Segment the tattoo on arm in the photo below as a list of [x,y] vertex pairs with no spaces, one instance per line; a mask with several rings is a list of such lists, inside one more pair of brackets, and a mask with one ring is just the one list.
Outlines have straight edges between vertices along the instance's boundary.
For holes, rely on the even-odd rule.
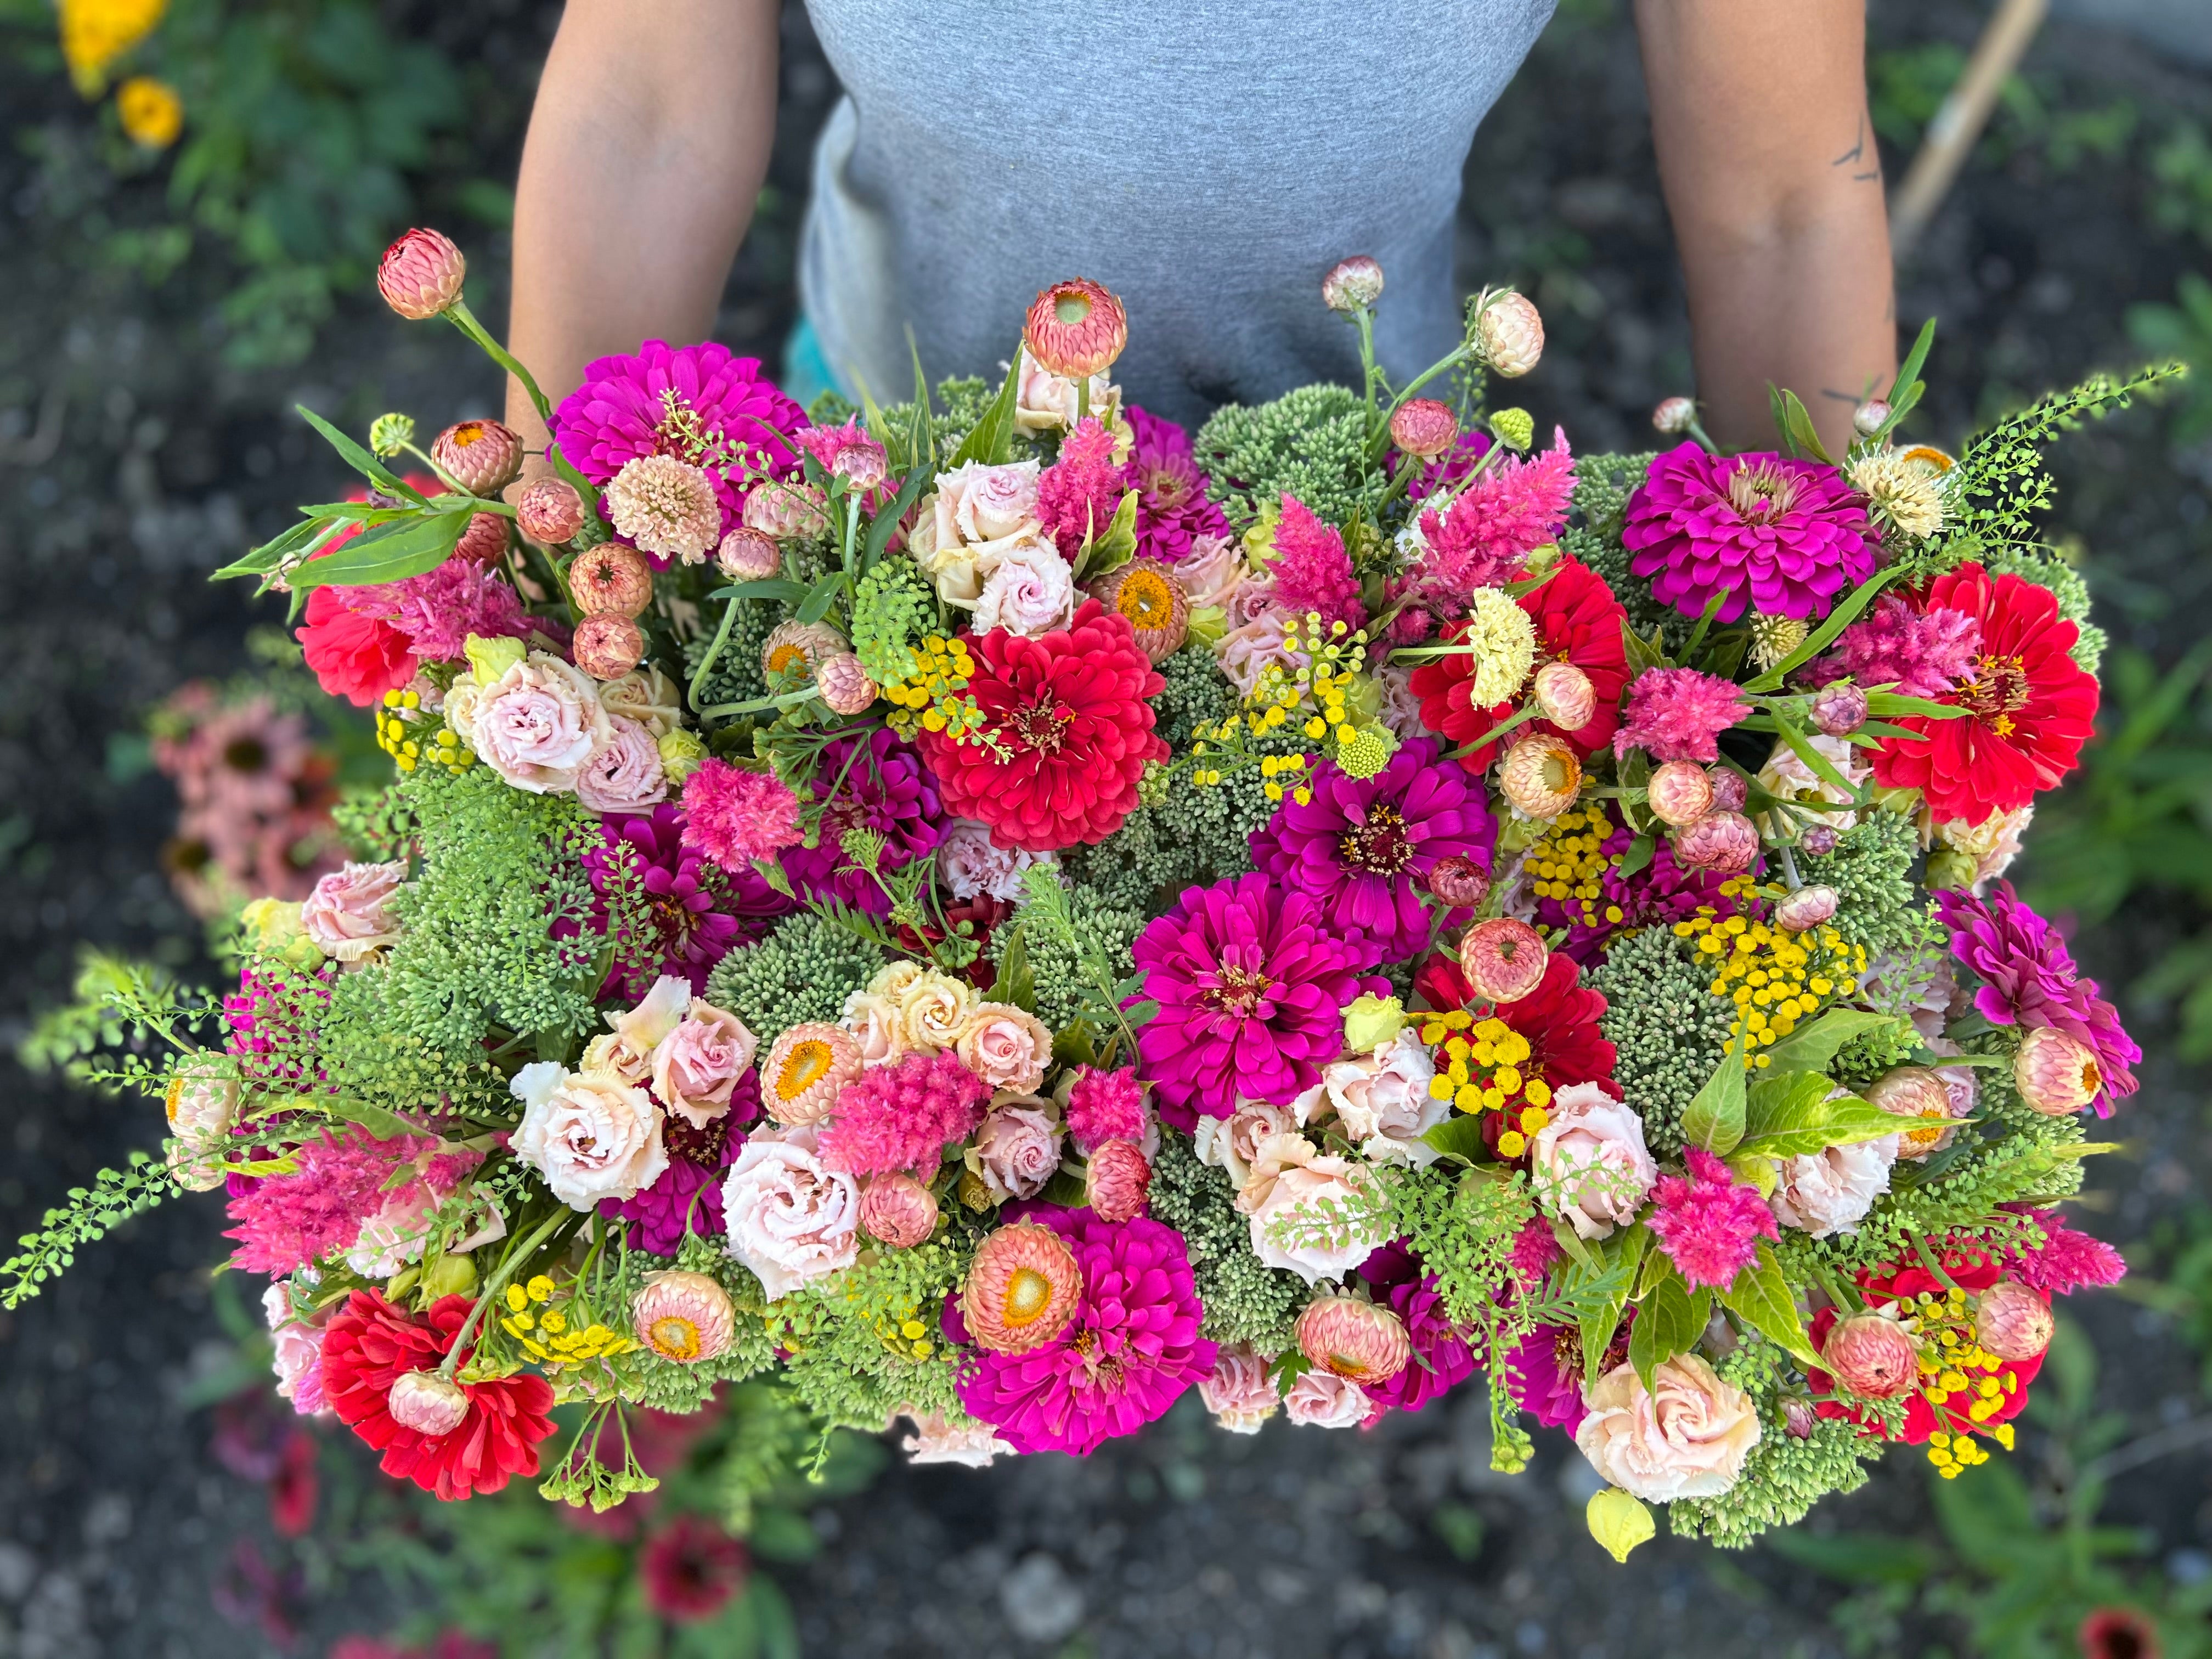
[[[1830,163],[1832,167],[1859,163],[1867,159],[1866,132],[1866,117],[1863,111],[1859,118],[1854,144]],[[1881,176],[1879,158],[1876,155],[1871,170],[1854,171],[1850,176],[1854,182],[1875,181]]]

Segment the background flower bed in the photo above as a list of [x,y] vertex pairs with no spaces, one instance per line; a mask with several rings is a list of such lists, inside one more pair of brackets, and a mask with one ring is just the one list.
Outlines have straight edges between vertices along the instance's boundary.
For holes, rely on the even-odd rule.
[[[777,1573],[812,1652],[1565,1653],[1675,1650],[1692,1639],[1716,1652],[2069,1651],[2081,1598],[2001,1513],[2008,1477],[1978,1469],[1931,1507],[1919,1464],[1900,1458],[1821,1523],[1889,1543],[1812,1541],[1729,1558],[1665,1538],[1618,1570],[1583,1534],[1577,1462],[1553,1441],[1518,1480],[1490,1475],[1480,1406],[1403,1419],[1377,1437],[1207,1437],[1185,1419],[1084,1462],[1043,1457],[993,1471],[893,1470],[862,1501],[817,1502]],[[46,138],[0,162],[14,232],[0,247],[11,305],[0,322],[0,568],[9,578],[0,714],[0,1036],[64,988],[77,939],[186,956],[197,933],[156,866],[173,802],[137,738],[140,710],[190,677],[235,672],[252,616],[204,573],[276,522],[325,462],[288,410],[297,400],[356,424],[394,404],[439,421],[491,411],[497,388],[366,297],[343,299],[307,373],[243,368],[223,308],[240,277],[211,248],[153,285],[112,259],[101,228],[158,225],[170,211],[155,176],[115,179],[85,136],[94,118],[51,70],[21,59],[0,72],[0,105]],[[2211,975],[2194,950],[2212,875],[2212,731],[2188,648],[2212,583],[2212,297],[2194,301],[2212,243],[2212,80],[2117,36],[2054,24],[1901,288],[1901,315],[1944,319],[1934,383],[1952,392],[1919,429],[1946,439],[2029,390],[2160,348],[2200,362],[2194,393],[2080,434],[2060,450],[2057,526],[2093,545],[2100,618],[2142,667],[2113,670],[2112,741],[2039,829],[2033,879],[2081,914],[2087,969],[2125,987],[2149,1048],[2172,1052],[2175,1027],[2158,1017]],[[349,1449],[326,1447],[322,1525],[283,1541],[205,1406],[233,1352],[203,1272],[216,1222],[182,1205],[145,1218],[0,1328],[0,1652],[195,1654],[276,1647],[274,1610],[319,1654],[339,1632],[390,1628],[404,1609],[348,1565],[367,1528],[409,1525],[404,1510],[358,1507]],[[1591,449],[1631,445],[1653,399],[1686,383],[1686,342],[1624,7],[1571,3],[1482,137],[1462,232],[1464,268],[1526,282],[1550,319],[1554,344],[1524,400]],[[2084,1464],[2109,1457],[2109,1523],[2145,1528],[2142,1598],[2179,1611],[2212,1580],[2203,1352],[2212,1335],[2212,1252],[2200,1079],[2167,1060],[2149,1068],[2129,1155],[2095,1171],[2093,1225],[2130,1249],[2137,1296],[2087,1300],[2069,1375],[2101,1355],[2099,1392],[2062,1387],[2006,1470],[2080,1505]],[[434,152],[424,195],[508,175],[551,12],[481,3],[380,15],[395,33],[431,37],[469,77],[468,149]],[[773,362],[791,317],[790,256],[809,139],[831,95],[828,74],[799,15],[787,20],[786,98],[775,173],[717,335]],[[7,1063],[0,1226],[24,1231],[31,1200],[154,1139],[150,1122]],[[1875,5],[1875,108],[1893,177],[1979,7]],[[2048,1650],[1982,1628],[2002,1567],[2026,1566]],[[487,315],[501,309],[497,237],[465,231]]]

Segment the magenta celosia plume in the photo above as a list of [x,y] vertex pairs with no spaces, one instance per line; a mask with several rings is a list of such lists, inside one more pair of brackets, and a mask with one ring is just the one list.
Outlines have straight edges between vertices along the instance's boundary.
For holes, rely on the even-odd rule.
[[1037,503],[1038,518],[1064,557],[1076,559],[1087,538],[1105,533],[1127,489],[1121,470],[1113,459],[1114,438],[1094,416],[1085,418],[1063,441],[1058,459],[1040,475]]
[[1650,668],[1642,672],[1631,685],[1620,726],[1612,740],[1616,756],[1624,756],[1632,749],[1642,748],[1655,763],[1684,759],[1710,765],[1717,759],[1717,738],[1751,712],[1749,702],[1734,682],[1688,668]]
[[1866,614],[1843,631],[1834,650],[1810,665],[1809,678],[1818,684],[1848,677],[1863,688],[1890,684],[1900,695],[1931,699],[1942,697],[1972,675],[1981,640],[1979,618],[1955,608],[1939,606],[1918,612],[1900,596],[1887,592],[1878,597]]
[[860,1176],[903,1171],[933,1176],[945,1146],[965,1139],[981,1125],[990,1088],[950,1051],[927,1054],[915,1050],[889,1064],[871,1067],[839,1092],[832,1117],[821,1136],[820,1154],[827,1166]]
[[295,1173],[262,1179],[249,1191],[232,1197],[228,1210],[236,1225],[224,1235],[239,1242],[231,1265],[245,1271],[278,1276],[353,1246],[363,1224],[386,1206],[387,1182],[406,1164],[425,1163],[416,1177],[450,1188],[457,1177],[455,1170],[477,1162],[476,1155],[448,1154],[423,1162],[438,1143],[436,1137],[409,1135],[380,1141],[357,1129],[305,1142],[291,1151]]
[[1087,1065],[1080,1066],[1068,1095],[1066,1116],[1067,1132],[1078,1148],[1086,1155],[1107,1140],[1142,1141],[1149,1126],[1143,1088],[1133,1066],[1106,1072]]
[[1687,1176],[1662,1176],[1654,1188],[1655,1209],[1649,1221],[1650,1231],[1690,1288],[1726,1288],[1755,1259],[1759,1240],[1778,1237],[1777,1218],[1753,1185],[1738,1182],[1724,1161],[1700,1147],[1685,1148]]
[[[1563,431],[1559,431],[1553,449],[1496,465],[1453,499],[1443,511],[1428,510],[1418,520],[1425,546],[1415,561],[1409,589],[1413,600],[1449,623],[1463,615],[1474,590],[1516,578],[1528,553],[1555,540],[1565,525],[1576,481],[1572,458]],[[1459,452],[1455,451],[1440,464],[1448,473]]]
[[1296,617],[1315,613],[1325,623],[1340,621],[1356,629],[1368,619],[1352,563],[1339,530],[1322,520],[1294,496],[1286,494],[1280,498],[1280,517],[1274,528],[1273,555],[1267,566],[1277,608]]

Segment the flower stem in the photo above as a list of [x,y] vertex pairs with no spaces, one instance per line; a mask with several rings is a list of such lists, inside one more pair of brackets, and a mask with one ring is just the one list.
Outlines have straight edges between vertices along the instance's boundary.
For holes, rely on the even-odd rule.
[[738,606],[742,601],[734,598],[727,600],[716,633],[693,675],[687,693],[687,701],[695,714],[704,714],[699,699],[703,684],[726,642]]
[[470,1340],[482,1319],[485,1310],[514,1275],[534,1255],[550,1234],[573,1213],[565,1210],[556,1210],[532,1234],[511,1251],[491,1279],[454,1338],[438,1373],[450,1382],[456,1373]]

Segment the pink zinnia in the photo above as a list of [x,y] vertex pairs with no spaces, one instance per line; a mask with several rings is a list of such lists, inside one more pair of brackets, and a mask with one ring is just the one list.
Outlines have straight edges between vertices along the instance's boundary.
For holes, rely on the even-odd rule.
[[858,1175],[920,1170],[934,1174],[945,1146],[964,1140],[980,1126],[991,1090],[950,1051],[930,1054],[913,1051],[893,1063],[868,1069],[839,1093],[832,1118],[821,1136],[820,1154],[829,1168]]
[[1281,496],[1281,516],[1275,528],[1273,556],[1267,566],[1278,608],[1297,617],[1317,612],[1324,623],[1340,621],[1354,629],[1365,624],[1367,615],[1350,558],[1338,529],[1323,522],[1293,495]]
[[1057,461],[1040,474],[1037,509],[1039,519],[1063,556],[1072,562],[1079,555],[1086,538],[1103,535],[1111,522],[1127,486],[1121,471],[1113,459],[1114,439],[1095,416],[1086,417],[1063,441]]
[[681,835],[683,844],[702,852],[726,870],[741,870],[801,841],[799,803],[793,793],[771,773],[739,768],[710,757],[692,772],[684,785],[683,804],[685,816]]
[[1759,1238],[1778,1238],[1777,1218],[1753,1185],[1736,1182],[1724,1161],[1700,1147],[1685,1148],[1687,1177],[1662,1176],[1654,1188],[1656,1207],[1648,1225],[1690,1288],[1729,1286],[1755,1259]]
[[1196,465],[1192,441],[1181,425],[1132,406],[1125,411],[1135,438],[1123,478],[1139,490],[1135,528],[1139,556],[1173,566],[1189,556],[1195,538],[1228,535],[1228,526],[1221,509],[1206,495],[1207,477]]
[[1066,1102],[1066,1127],[1078,1148],[1086,1155],[1106,1141],[1120,1139],[1138,1143],[1144,1139],[1148,1124],[1144,1093],[1133,1066],[1103,1072],[1085,1065],[1080,1067]]
[[[364,1224],[386,1206],[386,1184],[402,1167],[414,1162],[437,1145],[435,1137],[410,1135],[381,1141],[352,1130],[298,1146],[292,1152],[296,1173],[260,1180],[251,1191],[231,1198],[228,1212],[238,1225],[224,1235],[240,1243],[230,1265],[243,1270],[277,1277],[354,1246]],[[440,1166],[474,1161],[473,1155],[451,1154],[433,1161],[427,1174],[433,1187],[454,1184]]]
[[[1418,524],[1426,544],[1413,569],[1413,588],[1419,602],[1455,620],[1475,589],[1516,578],[1528,553],[1555,540],[1565,525],[1576,481],[1572,459],[1563,430],[1557,430],[1553,449],[1522,459],[1509,459],[1477,479],[1442,513],[1425,512]],[[1460,460],[1455,450],[1439,465],[1449,471]],[[1424,481],[1435,489],[1434,477]]]
[[[1090,1212],[1040,1205],[1030,1208],[1023,1219],[1051,1229],[1067,1243],[1082,1269],[1082,1291],[1073,1315],[1053,1341],[1017,1355],[980,1350],[960,1395],[965,1409],[1022,1453],[1054,1449],[1085,1455],[1109,1438],[1127,1434],[1163,1416],[1186,1391],[1212,1372],[1217,1346],[1199,1335],[1204,1315],[1183,1238],[1176,1230],[1146,1218],[1108,1224]],[[957,1309],[947,1308],[947,1327],[957,1325]]]
[[1942,605],[1917,613],[1902,597],[1887,592],[1877,599],[1868,613],[1843,631],[1834,650],[1812,665],[1812,678],[1820,684],[1847,677],[1863,688],[1893,684],[1899,695],[1933,699],[1944,696],[1974,673],[1981,633],[1979,620],[1972,613]]
[[1692,669],[1653,668],[1644,671],[1630,686],[1622,721],[1612,741],[1616,756],[1624,756],[1632,749],[1643,748],[1655,763],[1684,759],[1710,765],[1717,760],[1717,737],[1750,713],[1748,702],[1737,685],[1728,680]]

